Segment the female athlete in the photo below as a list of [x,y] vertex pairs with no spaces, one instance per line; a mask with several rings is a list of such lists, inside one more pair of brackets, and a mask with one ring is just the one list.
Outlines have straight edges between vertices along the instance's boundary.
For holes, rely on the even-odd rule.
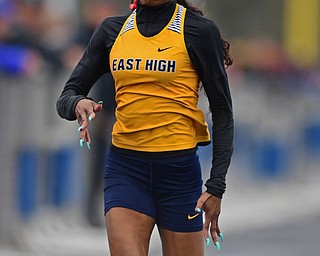
[[[95,31],[82,58],[71,74],[57,102],[57,110],[60,116],[68,120],[79,120],[80,146],[86,143],[90,149],[91,141],[88,127],[102,108],[102,104],[95,102],[87,96],[94,83],[105,73],[111,72],[115,82],[116,118],[112,133],[112,145],[106,160],[104,195],[104,208],[110,253],[114,256],[140,256],[148,254],[151,233],[156,225],[161,238],[163,255],[170,256],[196,256],[204,255],[204,244],[210,245],[210,238],[219,251],[223,237],[218,224],[222,197],[226,187],[226,176],[233,150],[233,117],[232,104],[226,71],[226,67],[233,63],[229,55],[229,43],[222,39],[219,30],[214,22],[202,16],[201,12],[184,0],[138,0],[131,4],[132,11],[129,15],[106,18]],[[205,192],[202,191],[202,179],[197,147],[209,144],[211,140],[213,145],[212,166],[209,179],[205,183]],[[197,106],[200,81],[204,89],[209,101],[213,124],[211,137],[204,115]]]

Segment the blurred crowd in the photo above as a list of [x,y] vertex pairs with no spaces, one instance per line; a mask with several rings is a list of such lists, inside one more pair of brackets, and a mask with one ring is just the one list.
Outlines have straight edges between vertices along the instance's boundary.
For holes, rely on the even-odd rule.
[[[320,78],[319,74],[320,64],[320,60],[307,66],[303,66],[291,60],[283,46],[271,38],[252,38],[235,39],[232,41],[233,45],[236,66],[235,75],[243,75],[249,77],[259,77],[267,82],[266,85],[270,85],[272,89],[276,90],[282,88],[289,91],[294,91],[297,93],[307,94],[312,97],[320,98]],[[236,81],[232,84],[237,85]]]
[[[73,68],[81,56],[96,26],[106,17],[118,13],[118,6],[110,1],[97,0],[71,1],[64,3],[60,1],[40,0],[0,0],[0,73],[11,76],[35,76],[44,70],[55,73],[65,69]],[[65,9],[70,4],[70,10]]]

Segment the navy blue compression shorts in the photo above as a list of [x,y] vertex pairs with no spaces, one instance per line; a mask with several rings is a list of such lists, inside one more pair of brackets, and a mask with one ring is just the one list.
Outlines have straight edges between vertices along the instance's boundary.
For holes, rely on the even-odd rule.
[[202,178],[199,158],[196,152],[189,153],[181,156],[153,158],[138,157],[117,152],[111,149],[107,157],[104,181],[104,209],[105,213],[113,207],[121,207],[131,209],[149,216],[155,219],[158,227],[177,232],[192,232],[201,231],[203,227],[202,213],[189,221],[188,215],[195,216],[195,211],[196,203],[202,192]]

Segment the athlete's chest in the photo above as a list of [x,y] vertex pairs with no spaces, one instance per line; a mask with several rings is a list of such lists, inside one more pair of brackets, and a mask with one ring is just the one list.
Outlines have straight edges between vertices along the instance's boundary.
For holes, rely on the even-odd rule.
[[176,11],[169,23],[157,35],[150,37],[145,37],[140,33],[136,23],[136,18],[134,13],[129,17],[122,30],[115,41],[110,53],[110,65],[111,71],[116,81],[126,79],[129,77],[134,78],[141,76],[146,80],[152,82],[155,80],[168,81],[173,79],[190,66],[190,60],[185,45],[183,32],[184,16],[184,7],[177,6]]
[[166,31],[161,31],[159,35],[149,38],[144,37],[135,31],[131,31],[117,39],[110,53],[110,66],[112,72],[142,72],[146,74],[150,72],[176,73],[186,62],[188,62],[187,54],[183,39],[180,36],[172,35],[172,32]]

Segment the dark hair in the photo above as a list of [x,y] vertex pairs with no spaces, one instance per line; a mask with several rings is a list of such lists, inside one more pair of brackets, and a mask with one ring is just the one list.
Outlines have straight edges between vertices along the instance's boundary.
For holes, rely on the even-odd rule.
[[184,0],[177,0],[177,3],[183,6],[188,9],[193,11],[203,16],[203,12],[198,8],[194,6],[191,5],[191,4]]
[[[230,43],[222,38],[221,37],[222,42],[224,57],[224,63],[227,68],[233,64],[233,59],[231,56],[229,52],[230,50]],[[193,6],[185,0],[177,0],[177,3],[183,6],[188,9],[193,11],[203,16],[203,12],[198,8],[194,6]]]

